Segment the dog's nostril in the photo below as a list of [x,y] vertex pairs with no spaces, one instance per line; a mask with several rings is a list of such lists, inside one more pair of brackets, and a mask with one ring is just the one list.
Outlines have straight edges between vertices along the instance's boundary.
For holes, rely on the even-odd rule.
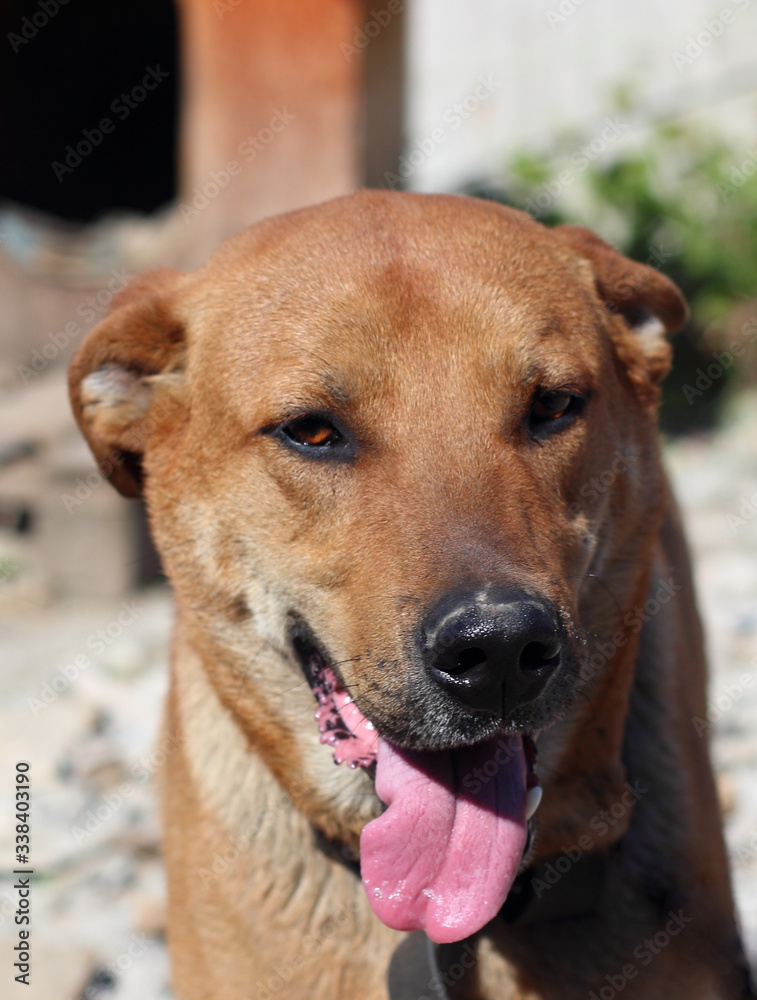
[[555,667],[560,657],[560,646],[555,644],[547,644],[535,641],[527,644],[522,650],[519,661],[520,669],[527,671],[535,671],[545,667]]
[[457,661],[457,669],[449,672],[456,674],[463,674],[481,664],[486,662],[487,657],[485,651],[478,647],[471,647],[463,650],[458,654]]
[[556,612],[546,600],[503,591],[485,589],[471,593],[454,594],[442,600],[428,614],[421,631],[422,650],[427,670],[434,682],[468,708],[505,718],[522,706],[539,698],[559,671],[562,660],[562,637]]

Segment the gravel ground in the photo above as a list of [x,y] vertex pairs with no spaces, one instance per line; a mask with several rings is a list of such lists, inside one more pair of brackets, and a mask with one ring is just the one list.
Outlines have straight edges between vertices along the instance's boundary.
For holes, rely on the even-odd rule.
[[[34,809],[33,983],[23,994],[30,1000],[96,1000],[157,1000],[171,996],[164,939],[164,878],[160,860],[151,774],[160,766],[163,752],[154,742],[166,683],[167,640],[171,609],[170,594],[158,587],[125,600],[52,603],[30,599],[6,600],[0,648],[4,667],[0,680],[1,774],[0,851],[10,861],[12,824],[9,795],[14,762],[20,759],[31,761]],[[719,775],[738,904],[746,938],[754,955],[757,950],[757,393],[736,399],[724,426],[716,434],[679,441],[667,448],[668,462],[684,512],[693,551],[712,667],[710,696],[714,756]],[[14,894],[7,881],[0,885],[0,946],[6,971],[12,964]],[[106,629],[107,645],[97,639],[97,629]],[[0,583],[11,595],[15,580]]]

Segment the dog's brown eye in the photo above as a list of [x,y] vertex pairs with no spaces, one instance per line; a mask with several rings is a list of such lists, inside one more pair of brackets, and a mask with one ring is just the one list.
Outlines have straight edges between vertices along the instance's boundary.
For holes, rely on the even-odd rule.
[[558,419],[566,414],[573,404],[576,398],[568,392],[546,392],[537,397],[532,406],[531,415],[532,421],[539,423]]
[[321,448],[334,446],[343,440],[338,430],[328,421],[319,417],[303,417],[287,422],[281,429],[285,436],[297,444],[309,447]]

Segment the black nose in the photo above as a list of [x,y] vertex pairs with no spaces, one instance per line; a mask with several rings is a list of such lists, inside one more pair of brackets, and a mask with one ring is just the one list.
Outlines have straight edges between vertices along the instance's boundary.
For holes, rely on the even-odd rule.
[[505,718],[516,708],[535,699],[541,694],[560,665],[562,653],[561,635],[556,612],[547,601],[518,593],[496,593],[488,589],[448,598],[437,605],[427,617],[423,632],[424,658],[431,677],[442,687],[469,708],[489,712]]

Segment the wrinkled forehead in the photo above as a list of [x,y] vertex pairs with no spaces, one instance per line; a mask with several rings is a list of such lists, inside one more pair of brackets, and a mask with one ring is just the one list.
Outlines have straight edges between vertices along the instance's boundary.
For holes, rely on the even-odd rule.
[[311,225],[234,242],[201,271],[190,295],[190,366],[206,380],[234,371],[235,379],[294,389],[295,382],[337,397],[366,392],[376,381],[419,384],[454,379],[523,380],[540,368],[578,364],[591,370],[598,366],[601,316],[588,263],[565,250],[539,226],[534,234],[521,226],[414,225],[360,225],[353,219],[325,227]]

